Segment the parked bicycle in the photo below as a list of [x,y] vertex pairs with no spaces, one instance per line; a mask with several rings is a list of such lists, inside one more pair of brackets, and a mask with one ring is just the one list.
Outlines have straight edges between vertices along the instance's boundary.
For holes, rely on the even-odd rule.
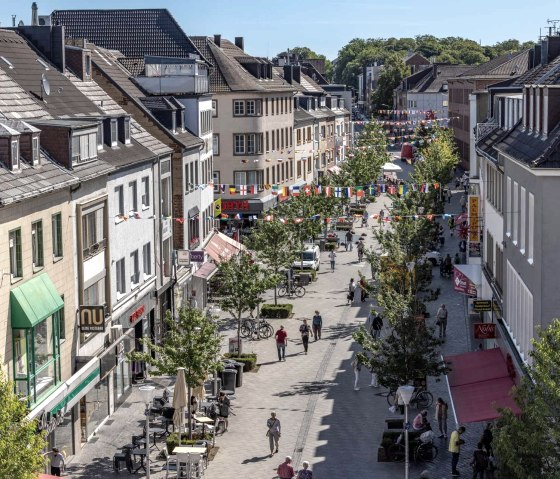
[[260,319],[258,322],[253,319],[247,319],[242,322],[240,333],[243,338],[253,338],[255,335],[258,339],[262,338],[267,339],[274,334],[274,330],[271,324],[264,319]]
[[[419,439],[415,439],[410,443],[409,452],[415,462],[431,462],[437,457],[439,450],[432,442],[423,442]],[[401,462],[405,460],[406,454],[404,440],[404,433],[401,433],[396,440],[395,443],[390,446],[388,450],[388,458],[394,462]]]
[[277,293],[279,297],[290,296],[302,297],[305,295],[306,291],[304,287],[295,283],[294,281],[290,283],[283,283],[278,286]]
[[[428,391],[423,388],[417,387],[414,392],[412,397],[410,401],[410,405],[415,404],[417,409],[425,409],[429,407],[433,404],[433,395]],[[386,397],[387,401],[390,406],[397,406],[396,397],[396,391],[389,391]]]

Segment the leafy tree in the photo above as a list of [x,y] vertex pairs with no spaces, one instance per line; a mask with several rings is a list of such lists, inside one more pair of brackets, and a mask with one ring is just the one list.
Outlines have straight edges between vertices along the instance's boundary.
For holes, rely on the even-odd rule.
[[19,397],[14,393],[14,386],[12,382],[7,380],[0,368],[0,478],[36,479],[39,473],[43,469],[45,461],[40,452],[46,447],[44,434],[38,434],[36,421],[31,421],[26,419],[28,412],[25,401],[21,401]]
[[384,67],[379,77],[377,88],[373,93],[372,102],[375,106],[379,107],[382,105],[393,105],[393,94],[394,90],[409,73],[409,71],[401,56],[394,53],[388,56],[384,64]]
[[277,290],[276,285],[279,279],[280,270],[284,268],[289,268],[297,256],[298,247],[297,240],[292,229],[288,228],[275,217],[270,221],[260,221],[250,237],[247,246],[256,252],[258,259],[262,260],[270,269],[277,278],[274,287],[274,299],[276,305],[277,303]]
[[237,322],[237,332],[238,344],[241,344],[241,322],[244,313],[251,312],[263,301],[261,295],[276,283],[275,275],[261,267],[248,252],[242,251],[239,255],[231,257],[228,261],[220,263],[215,281],[220,307],[232,315]]
[[459,159],[457,153],[452,131],[435,127],[432,134],[432,138],[421,147],[420,151],[423,161],[419,161],[415,163],[414,173],[411,176],[411,180],[419,184],[427,182],[437,182],[443,185],[452,179],[453,169],[458,163]]
[[[218,359],[220,351],[221,340],[217,332],[217,325],[208,319],[204,313],[196,308],[179,308],[177,320],[172,317],[170,311],[167,312],[165,320],[167,328],[161,344],[156,344],[149,338],[145,338],[140,341],[146,348],[146,352],[132,352],[126,356],[131,360],[145,362],[153,367],[153,372],[157,375],[176,375],[179,367],[185,368],[185,376],[188,392],[188,398],[191,398],[191,390],[204,382],[209,371],[221,369],[221,363]],[[190,408],[188,408],[189,421],[190,425]],[[189,428],[189,437],[191,437],[191,428]]]
[[560,432],[558,425],[560,414],[560,319],[555,319],[548,328],[540,332],[538,339],[533,340],[533,350],[530,354],[531,359],[526,376],[522,377],[518,388],[514,391],[514,398],[522,413],[518,417],[508,408],[499,410],[501,415],[498,421],[498,427],[494,435],[493,448],[500,462],[499,477],[511,479],[555,479],[559,478],[560,458]]

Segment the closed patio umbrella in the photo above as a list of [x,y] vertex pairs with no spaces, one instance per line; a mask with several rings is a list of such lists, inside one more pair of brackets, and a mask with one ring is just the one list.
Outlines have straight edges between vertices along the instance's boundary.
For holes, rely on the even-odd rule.
[[174,424],[179,430],[179,446],[181,443],[181,439],[182,427],[185,423],[185,409],[189,403],[187,393],[187,388],[185,376],[185,368],[178,368],[177,373],[177,377],[174,392],[172,405],[174,409],[174,414],[173,418]]

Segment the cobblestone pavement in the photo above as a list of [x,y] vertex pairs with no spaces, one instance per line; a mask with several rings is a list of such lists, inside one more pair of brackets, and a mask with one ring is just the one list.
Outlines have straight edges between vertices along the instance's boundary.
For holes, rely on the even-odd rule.
[[[352,332],[366,320],[370,302],[359,303],[359,292],[353,305],[346,305],[346,290],[350,278],[358,279],[359,269],[369,278],[369,269],[366,263],[358,263],[356,247],[349,253],[340,248],[338,252],[336,271],[331,274],[327,258],[323,255],[317,282],[310,284],[304,297],[291,300],[294,305],[294,318],[272,321],[274,328],[284,325],[288,333],[289,342],[285,362],[278,362],[274,339],[244,342],[244,352],[257,352],[260,366],[258,373],[245,373],[243,387],[237,389],[232,405],[234,416],[230,417],[229,431],[217,439],[218,452],[206,471],[206,479],[223,479],[249,477],[267,479],[276,477],[275,469],[287,454],[293,457],[295,467],[299,468],[303,460],[309,461],[315,477],[319,479],[367,478],[386,479],[404,476],[404,465],[377,461],[377,451],[385,425],[384,420],[391,415],[382,390],[369,387],[370,374],[362,368],[358,391],[353,391],[353,373],[350,365],[352,354],[357,348],[351,337]],[[143,425],[143,407],[136,389],[125,405],[118,410],[101,430],[96,441],[88,445],[76,456],[68,469],[68,475],[78,478],[113,477],[111,459],[117,447],[129,441],[132,434],[137,433]],[[441,351],[445,355],[474,350],[471,329],[466,316],[466,299],[452,290],[451,279],[441,278],[435,267],[432,288],[441,287],[439,300],[428,304],[431,325],[439,304],[445,303],[449,310],[448,338]],[[450,455],[447,451],[447,443],[438,439],[439,456],[432,464],[411,464],[411,479],[418,478],[423,469],[431,470],[432,479],[450,478]],[[315,309],[320,310],[324,324],[322,339],[309,344],[309,354],[304,354],[298,331],[302,318],[311,318]],[[273,409],[283,425],[279,453],[270,458],[265,423]],[[470,474],[469,462],[483,425],[467,425],[466,440],[459,467],[465,476]],[[446,380],[430,380],[429,388],[435,396],[450,399]],[[458,239],[450,237],[448,232],[442,254],[457,252]],[[387,211],[388,198],[383,197],[367,208],[374,215],[382,208]],[[156,461],[152,467],[152,478],[164,478],[163,461]],[[366,233],[366,245],[373,245],[371,229],[356,227],[356,234]],[[455,192],[449,211],[458,212],[460,192]],[[230,323],[230,328],[224,333],[228,337],[234,335],[234,325]],[[450,413],[449,432],[456,426]]]

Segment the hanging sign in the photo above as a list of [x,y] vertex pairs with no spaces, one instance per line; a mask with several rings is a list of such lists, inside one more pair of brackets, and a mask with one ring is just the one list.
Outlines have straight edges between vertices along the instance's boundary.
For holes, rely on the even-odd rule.
[[105,306],[101,305],[89,306],[82,306],[79,307],[79,322],[80,332],[85,333],[105,332]]
[[496,339],[496,323],[474,323],[474,335],[476,339]]

